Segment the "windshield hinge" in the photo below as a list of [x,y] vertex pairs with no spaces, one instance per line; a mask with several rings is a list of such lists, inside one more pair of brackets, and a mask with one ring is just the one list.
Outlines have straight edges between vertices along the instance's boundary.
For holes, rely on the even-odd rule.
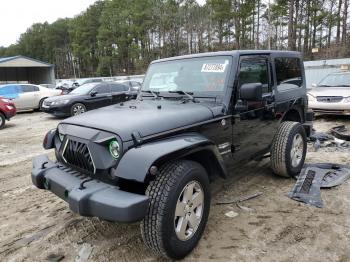
[[131,136],[133,140],[135,146],[136,146],[140,145],[143,141],[139,133],[140,132],[135,131],[133,132],[132,132]]

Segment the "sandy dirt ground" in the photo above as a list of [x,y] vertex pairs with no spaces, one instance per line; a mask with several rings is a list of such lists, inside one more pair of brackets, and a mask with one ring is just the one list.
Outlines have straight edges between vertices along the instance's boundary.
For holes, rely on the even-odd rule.
[[[286,194],[293,186],[296,180],[278,178],[271,173],[267,159],[260,163],[254,162],[232,172],[232,176],[226,180],[218,179],[212,185],[213,198],[209,220],[204,235],[196,249],[184,261],[350,261],[350,182],[329,190],[322,190],[322,196],[325,206],[321,209],[304,205],[287,198]],[[49,256],[64,259],[61,261],[86,261],[87,256],[89,261],[164,261],[161,257],[156,256],[146,249],[142,242],[139,230],[139,224],[119,224],[102,221],[95,218],[84,218],[72,213],[64,202],[49,192],[35,188],[30,180],[31,160],[34,156],[45,153],[41,146],[43,137],[47,130],[56,126],[59,121],[43,113],[24,113],[16,116],[0,134],[0,261],[46,261]],[[315,153],[311,145],[306,159],[308,163],[327,162],[350,164],[350,149],[322,148]],[[317,119],[314,124],[317,131],[327,131],[330,127],[340,124],[346,124],[350,129],[350,118],[321,117]],[[248,195],[258,191],[264,193],[260,197],[244,202],[241,208],[234,204],[226,205],[215,205],[218,200]],[[237,215],[231,218],[224,215],[231,210]]]

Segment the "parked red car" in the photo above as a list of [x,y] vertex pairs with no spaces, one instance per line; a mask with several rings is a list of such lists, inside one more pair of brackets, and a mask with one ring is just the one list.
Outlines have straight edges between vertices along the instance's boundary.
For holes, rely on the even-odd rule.
[[5,125],[5,121],[8,120],[13,117],[16,113],[16,108],[14,104],[11,100],[0,97],[0,129],[2,129]]

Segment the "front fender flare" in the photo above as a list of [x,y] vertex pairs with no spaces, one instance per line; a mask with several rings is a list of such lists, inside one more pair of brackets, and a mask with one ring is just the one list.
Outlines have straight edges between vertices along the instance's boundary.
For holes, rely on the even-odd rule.
[[226,175],[226,169],[222,158],[215,144],[202,135],[194,133],[188,133],[190,134],[181,135],[152,142],[130,149],[122,157],[116,169],[112,169],[112,174],[120,178],[144,183],[151,166],[155,164],[158,164],[162,161],[169,161],[181,158],[203,150],[209,151],[214,155],[223,174]]

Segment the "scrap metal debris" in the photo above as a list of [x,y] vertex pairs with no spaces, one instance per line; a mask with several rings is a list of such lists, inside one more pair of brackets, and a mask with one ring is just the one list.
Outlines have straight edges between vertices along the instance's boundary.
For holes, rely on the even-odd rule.
[[217,205],[228,204],[243,202],[257,197],[262,195],[264,193],[260,192],[256,192],[256,193],[249,195],[236,198],[229,200],[225,200],[219,201],[216,203]]
[[323,203],[320,190],[322,188],[328,188],[340,185],[350,178],[350,166],[328,163],[318,163],[314,164],[306,164],[298,177],[297,181],[292,190],[288,195],[291,199],[298,201],[321,208],[323,207]]
[[[345,126],[346,125],[342,125],[334,127],[333,127],[330,131],[333,136],[339,139],[347,141],[350,141],[350,134]],[[346,131],[347,133],[345,133]]]
[[320,132],[314,132],[314,133],[310,135],[310,140],[313,142],[317,141],[317,140],[322,142],[333,139],[333,136],[330,135],[326,133]]
[[247,212],[255,212],[255,209],[244,206],[240,204],[239,203],[239,202],[236,203],[237,207],[238,207],[243,210]]
[[329,188],[337,186],[342,184],[347,180],[350,178],[350,166],[328,163],[323,163],[321,164],[313,164],[313,166],[323,169],[327,169],[329,170],[323,178],[321,188]]
[[323,202],[321,198],[320,188],[322,183],[322,180],[325,174],[326,173],[319,173],[313,170],[312,171],[312,167],[307,167],[303,169],[298,177],[297,181],[292,190],[287,194],[291,199],[321,208],[323,207]]
[[93,248],[92,245],[88,244],[89,243],[84,243],[81,248],[79,252],[77,258],[76,256],[75,262],[87,262],[91,253]]
[[230,218],[233,218],[238,216],[239,214],[238,213],[233,211],[228,211],[230,212],[225,213],[225,217],[226,216]]
[[62,261],[65,257],[64,255],[60,254],[49,254],[46,259],[47,261],[52,262],[58,262]]
[[309,139],[313,144],[315,151],[322,147],[335,147],[340,149],[345,148],[350,148],[350,134],[346,134],[342,133],[347,130],[345,126],[341,125],[342,126],[337,126],[333,128],[328,132],[330,133],[316,132],[314,129]]

